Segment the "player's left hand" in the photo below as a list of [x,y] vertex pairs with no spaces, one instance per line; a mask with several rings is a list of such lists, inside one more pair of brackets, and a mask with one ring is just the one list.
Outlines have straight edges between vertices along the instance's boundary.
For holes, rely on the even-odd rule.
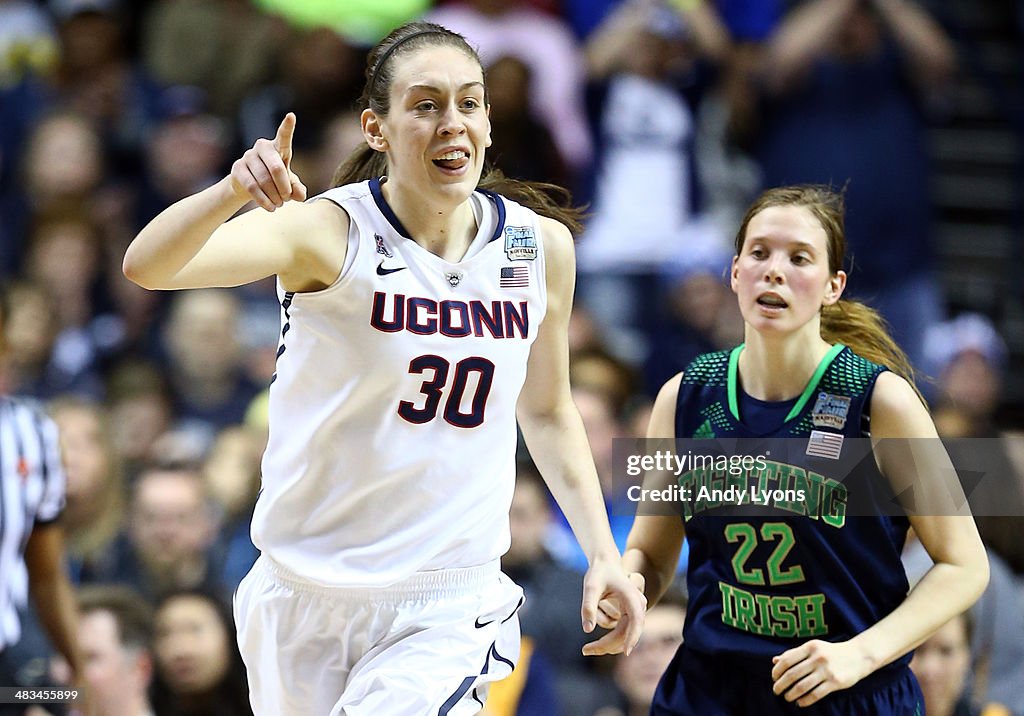
[[581,612],[584,631],[591,633],[597,624],[599,603],[605,605],[604,612],[613,610],[619,614],[612,630],[600,638],[583,645],[583,654],[589,656],[621,653],[629,654],[639,640],[642,631],[647,601],[638,584],[625,573],[618,559],[606,560],[594,560],[584,578],[583,602]]
[[796,702],[798,706],[804,707],[812,705],[831,693],[851,687],[870,673],[869,659],[850,641],[834,643],[818,640],[812,640],[773,657],[772,679],[774,683],[773,692],[777,695],[783,695],[787,702]]

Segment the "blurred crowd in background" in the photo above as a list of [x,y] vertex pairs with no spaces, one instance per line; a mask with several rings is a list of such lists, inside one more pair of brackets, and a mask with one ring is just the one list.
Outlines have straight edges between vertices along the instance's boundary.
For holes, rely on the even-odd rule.
[[[764,186],[811,182],[846,188],[848,241],[853,258],[848,293],[880,309],[919,371],[939,429],[948,438],[990,438],[1005,467],[1007,515],[1024,515],[1024,450],[1003,385],[1015,351],[993,315],[948,301],[935,225],[930,131],[951,116],[958,78],[978,68],[963,59],[975,40],[950,24],[939,0],[470,0],[434,3],[421,0],[0,0],[0,267],[7,307],[0,375],[1,392],[43,401],[60,428],[67,473],[66,535],[73,581],[78,585],[90,685],[106,714],[248,714],[243,670],[234,644],[229,595],[257,557],[248,535],[267,430],[266,397],[280,334],[280,306],[273,279],[231,290],[150,293],[126,281],[120,270],[125,248],[138,230],[166,206],[215,182],[256,138],[272,136],[286,111],[297,113],[293,167],[313,194],[328,188],[334,168],[361,140],[357,107],[367,49],[398,23],[424,16],[465,35],[486,63],[493,141],[488,157],[510,177],[561,183],[590,208],[585,230],[578,238],[579,287],[570,335],[574,396],[584,418],[620,548],[631,523],[622,485],[612,481],[612,438],[642,435],[656,388],[698,354],[742,341],[742,322],[725,278],[735,232],[747,204]],[[517,678],[500,686],[488,708],[491,714],[640,714],[680,639],[686,599],[681,589],[648,617],[647,631],[632,657],[584,660],[578,609],[584,561],[531,464],[523,461],[511,516],[513,545],[503,565],[530,597],[522,613],[524,656]],[[954,620],[915,661],[933,715],[997,701],[1024,715],[1024,517],[980,517],[994,563],[992,586],[969,618]],[[9,651],[27,682],[51,683],[61,672],[38,628],[29,628],[18,649]],[[994,0],[973,6],[1007,15],[1011,37],[1024,35],[1024,11]]]

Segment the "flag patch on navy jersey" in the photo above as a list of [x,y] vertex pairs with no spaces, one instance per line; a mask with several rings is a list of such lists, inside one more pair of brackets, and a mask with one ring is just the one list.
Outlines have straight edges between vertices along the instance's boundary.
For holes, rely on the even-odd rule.
[[529,269],[525,266],[518,266],[514,267],[504,267],[500,269],[499,287],[508,289],[515,288],[524,288],[529,286]]
[[806,450],[806,454],[810,456],[834,459],[839,459],[841,452],[844,439],[843,435],[825,432],[812,429]]
[[845,426],[851,403],[850,397],[838,396],[820,392],[811,413],[812,422],[815,427],[827,427],[842,430]]
[[519,260],[535,260],[538,254],[538,247],[533,228],[529,226],[506,226],[505,231],[505,250],[508,260],[512,261]]

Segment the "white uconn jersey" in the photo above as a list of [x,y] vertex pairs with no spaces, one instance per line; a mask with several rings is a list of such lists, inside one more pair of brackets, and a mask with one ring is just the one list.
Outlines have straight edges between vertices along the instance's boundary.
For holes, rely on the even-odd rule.
[[392,584],[418,571],[480,565],[499,558],[509,546],[508,513],[514,486],[514,461],[517,438],[515,408],[525,378],[528,356],[546,311],[545,265],[537,214],[494,194],[475,192],[470,200],[480,229],[464,258],[453,265],[408,239],[374,181],[335,188],[320,196],[341,205],[350,217],[347,258],[338,280],[316,293],[282,293],[283,326],[275,379],[270,390],[270,438],[263,462],[263,485],[252,522],[253,541],[270,558],[301,577],[324,585],[374,587]]

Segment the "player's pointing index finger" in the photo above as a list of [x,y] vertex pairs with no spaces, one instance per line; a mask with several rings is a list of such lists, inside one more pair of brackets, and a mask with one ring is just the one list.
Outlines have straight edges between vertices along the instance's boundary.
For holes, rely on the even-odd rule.
[[296,123],[296,115],[292,112],[287,112],[278,129],[274,140],[274,144],[281,156],[287,167],[292,155],[292,140]]

